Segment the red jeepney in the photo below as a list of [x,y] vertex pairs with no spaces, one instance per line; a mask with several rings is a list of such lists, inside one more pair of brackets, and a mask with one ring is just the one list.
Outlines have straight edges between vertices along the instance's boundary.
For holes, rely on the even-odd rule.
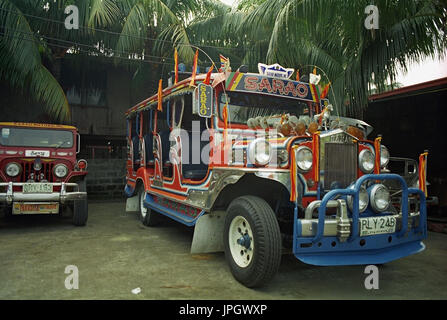
[[88,217],[88,210],[86,186],[87,164],[85,160],[77,160],[76,157],[80,147],[80,137],[76,128],[72,126],[48,124],[8,122],[0,122],[0,204],[3,204],[6,216],[17,215],[46,214],[60,214],[66,207],[71,207],[73,214],[73,223],[78,226],[82,226],[86,224]]

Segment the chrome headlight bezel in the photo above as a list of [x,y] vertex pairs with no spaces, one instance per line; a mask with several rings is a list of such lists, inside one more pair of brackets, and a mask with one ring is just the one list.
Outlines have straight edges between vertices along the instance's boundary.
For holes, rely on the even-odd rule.
[[383,145],[381,145],[380,154],[380,158],[381,168],[385,168],[388,164],[390,160],[390,155],[389,151],[387,147]]
[[[64,164],[61,163],[56,165],[55,166],[53,169],[53,174],[58,178],[63,178],[67,176],[69,171],[67,166]],[[62,167],[64,171],[62,174],[60,171],[59,171]]]
[[[367,189],[362,185],[359,191],[359,212],[361,213],[365,212],[368,207],[370,200],[370,198]],[[350,195],[347,196],[347,201],[348,207],[351,211],[352,213],[353,209],[353,201],[354,197]],[[349,188],[353,189],[355,185],[353,185]]]
[[[381,213],[386,211],[390,206],[391,202],[391,198],[390,193],[388,189],[385,185],[381,184],[376,184],[371,187],[370,187],[368,191],[371,205],[372,209],[377,213]],[[380,198],[378,199],[379,196],[381,191],[386,193],[386,195],[387,199]],[[386,207],[385,205],[381,205],[377,202],[382,201],[386,201]]]
[[303,172],[308,172],[312,169],[313,163],[313,154],[310,148],[305,146],[302,146],[297,149],[296,154],[296,164],[299,169]]
[[[373,172],[375,164],[375,158],[373,153],[368,149],[363,149],[359,154],[358,159],[359,163],[359,167],[363,173],[369,174],[369,173]],[[365,157],[370,157],[370,160],[369,160]],[[369,164],[370,165],[366,166],[365,165],[369,163]]]
[[[11,162],[7,164],[5,168],[5,172],[8,176],[13,178],[18,176],[22,171],[22,167],[19,163],[13,162]],[[11,172],[11,169],[15,170]]]
[[[248,158],[250,162],[251,163],[256,165],[257,166],[265,166],[271,162],[272,160],[273,155],[272,148],[270,144],[266,139],[262,138],[258,138],[253,141],[252,141],[248,147]],[[264,147],[260,150],[259,145],[264,144]]]

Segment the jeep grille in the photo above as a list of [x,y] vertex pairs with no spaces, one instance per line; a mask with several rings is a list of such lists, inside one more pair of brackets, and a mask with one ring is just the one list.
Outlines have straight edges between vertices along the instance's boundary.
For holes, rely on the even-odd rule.
[[35,171],[33,167],[34,161],[23,161],[21,162],[22,168],[21,181],[26,182],[31,180],[35,182],[41,182],[45,180],[49,182],[53,182],[53,167],[54,167],[53,163],[44,162],[43,161],[41,170],[37,171]]
[[324,157],[321,161],[324,161],[324,189],[329,191],[333,182],[338,182],[340,188],[347,188],[357,177],[357,144],[351,143],[347,144],[326,142],[324,145],[325,150]]

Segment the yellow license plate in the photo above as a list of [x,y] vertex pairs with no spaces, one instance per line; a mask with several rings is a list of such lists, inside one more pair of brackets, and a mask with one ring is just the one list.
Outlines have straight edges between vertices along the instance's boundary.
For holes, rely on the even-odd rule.
[[49,203],[23,203],[19,202],[18,204],[17,202],[13,204],[13,214],[55,214],[59,213],[59,203],[55,202]]
[[53,191],[53,185],[48,183],[25,183],[23,186],[23,193],[52,193]]

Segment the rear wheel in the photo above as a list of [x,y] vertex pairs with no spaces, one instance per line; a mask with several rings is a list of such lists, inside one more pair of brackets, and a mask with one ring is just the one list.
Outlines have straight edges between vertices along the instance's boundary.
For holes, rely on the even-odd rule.
[[[73,210],[73,224],[76,226],[85,226],[87,222],[88,218],[88,202],[87,198],[82,200],[76,200],[74,201]],[[84,180],[79,183],[79,191],[82,192],[86,192],[86,184],[85,180]]]
[[147,194],[145,190],[143,184],[139,189],[138,195],[139,197],[140,208],[139,215],[140,220],[143,224],[144,225],[149,227],[153,227],[159,224],[160,220],[160,218],[159,214],[146,207],[144,204],[144,198],[145,200]]
[[279,226],[275,214],[267,202],[261,198],[253,196],[244,196],[234,200],[227,209],[227,214],[225,222],[224,235],[225,256],[234,277],[240,282],[248,287],[258,287],[263,285],[269,281],[276,273],[279,267],[281,259],[281,236]]

